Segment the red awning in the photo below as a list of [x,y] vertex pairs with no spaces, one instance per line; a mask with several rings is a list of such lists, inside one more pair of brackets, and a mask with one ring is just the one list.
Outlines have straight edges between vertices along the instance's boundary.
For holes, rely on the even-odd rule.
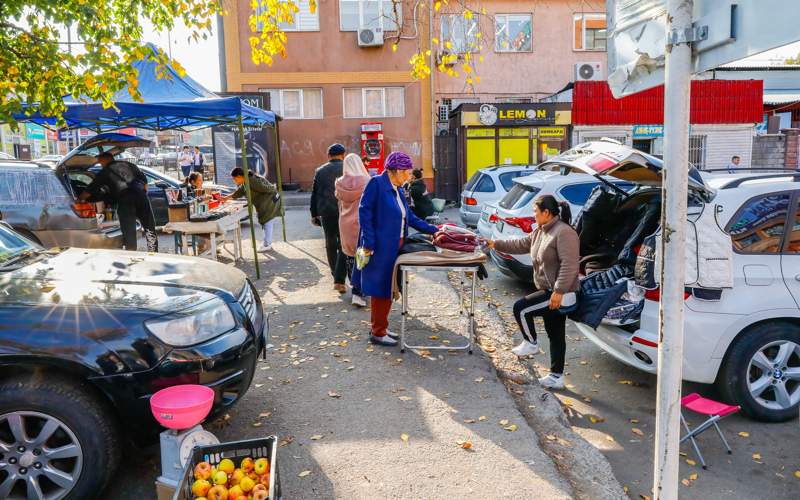
[[[572,120],[573,125],[613,125],[662,124],[664,112],[664,87],[660,86],[619,99],[614,99],[606,81],[575,82],[573,91]],[[700,80],[691,82],[691,113],[690,120],[692,124],[714,124],[759,123],[763,122],[763,82],[759,80]]]

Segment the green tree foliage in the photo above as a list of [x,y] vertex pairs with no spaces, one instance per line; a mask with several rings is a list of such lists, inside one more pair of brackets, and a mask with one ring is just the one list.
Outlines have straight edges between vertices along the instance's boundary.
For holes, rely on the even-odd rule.
[[800,53],[799,53],[794,57],[790,57],[785,60],[785,64],[792,65],[800,65]]

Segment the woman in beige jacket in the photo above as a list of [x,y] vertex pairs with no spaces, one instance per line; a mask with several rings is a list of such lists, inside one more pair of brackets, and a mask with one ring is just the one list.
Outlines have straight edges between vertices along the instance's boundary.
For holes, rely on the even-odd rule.
[[530,253],[533,264],[533,280],[537,291],[517,301],[514,305],[514,315],[525,340],[511,351],[520,356],[536,354],[540,351],[534,324],[535,317],[542,317],[550,343],[551,372],[539,381],[544,388],[564,389],[563,375],[566,350],[565,336],[566,310],[576,306],[576,292],[579,288],[579,237],[570,224],[571,215],[569,205],[565,203],[559,204],[552,195],[544,195],[534,199],[534,214],[537,226],[530,235],[520,239],[487,241],[489,247],[506,254],[519,254]]
[[347,267],[352,289],[352,304],[361,307],[367,306],[361,291],[361,272],[356,268],[354,259],[360,228],[358,218],[359,205],[361,197],[370,176],[358,155],[349,154],[344,158],[343,175],[335,181],[335,195],[339,203],[339,227],[342,251],[345,255],[347,260]]

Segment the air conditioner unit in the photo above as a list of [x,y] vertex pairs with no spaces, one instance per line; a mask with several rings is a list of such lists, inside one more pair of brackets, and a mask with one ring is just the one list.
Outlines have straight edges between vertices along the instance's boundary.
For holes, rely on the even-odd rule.
[[438,107],[437,118],[439,122],[446,122],[449,120],[450,106],[448,105],[439,105]]
[[575,74],[574,77],[574,81],[601,81],[605,80],[603,69],[603,64],[599,62],[584,62],[575,64],[574,69]]
[[360,28],[357,33],[358,37],[358,45],[361,47],[372,47],[384,45],[383,29],[379,27],[372,28]]

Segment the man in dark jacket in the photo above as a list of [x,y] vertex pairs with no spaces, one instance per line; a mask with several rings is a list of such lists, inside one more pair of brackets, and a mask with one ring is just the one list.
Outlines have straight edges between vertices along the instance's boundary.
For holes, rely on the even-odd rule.
[[148,252],[158,252],[158,242],[152,208],[147,193],[147,179],[143,172],[135,165],[126,161],[115,160],[111,153],[101,153],[96,157],[97,161],[103,168],[95,177],[93,181],[77,198],[81,201],[102,199],[117,203],[117,214],[123,237],[123,243],[126,250],[137,251],[137,242],[136,219],[142,224]]
[[416,216],[423,220],[434,214],[434,208],[432,202],[427,192],[427,188],[422,178],[422,171],[416,168],[413,172],[413,180],[409,187],[409,194],[413,202],[413,206],[412,210]]
[[334,279],[334,289],[341,293],[345,293],[346,265],[346,256],[342,253],[338,223],[339,215],[338,202],[335,196],[335,180],[343,175],[343,160],[345,153],[345,149],[343,145],[336,143],[328,148],[328,162],[316,170],[313,183],[310,204],[312,224],[322,227],[325,237],[327,257],[330,269]]

